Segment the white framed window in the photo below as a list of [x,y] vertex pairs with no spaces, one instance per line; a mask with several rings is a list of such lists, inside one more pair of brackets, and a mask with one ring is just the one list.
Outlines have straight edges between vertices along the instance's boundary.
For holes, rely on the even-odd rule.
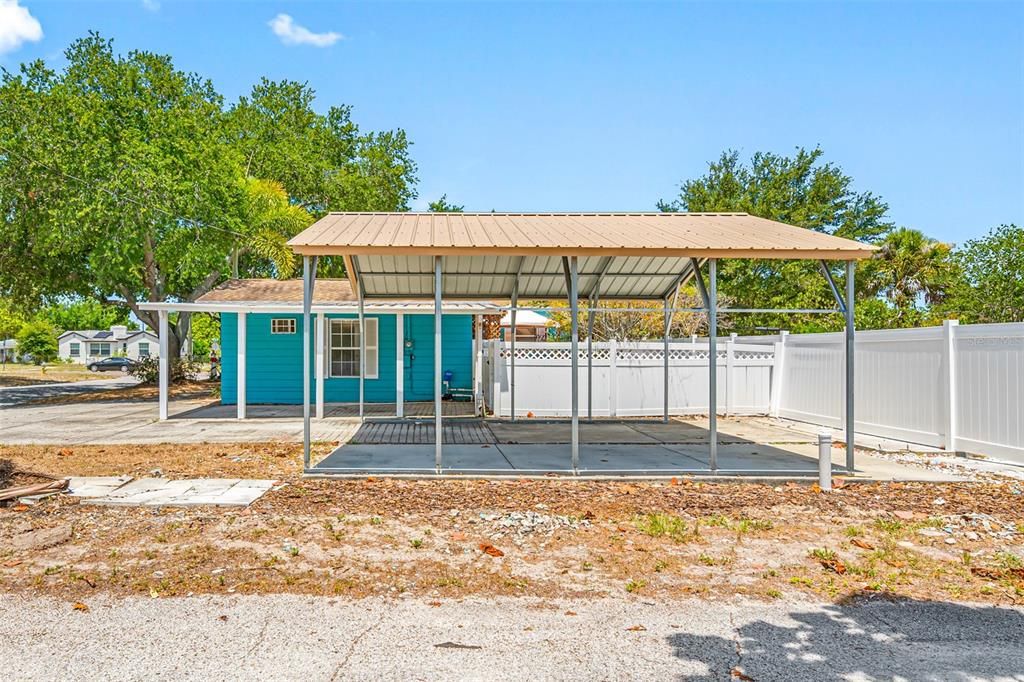
[[138,345],[138,353],[139,357],[149,357],[150,353],[149,346],[149,342],[140,342]]
[[271,334],[296,334],[296,320],[292,318],[273,318],[271,321]]
[[108,342],[91,342],[89,345],[89,355],[93,357],[105,357],[111,355],[111,344]]
[[[360,370],[360,344],[358,319],[330,320],[329,345],[329,377],[339,377],[358,378]],[[378,320],[374,318],[366,318],[364,322],[366,331],[365,357],[366,379],[378,379]]]
[[72,342],[70,345],[70,357],[80,357],[80,343]]

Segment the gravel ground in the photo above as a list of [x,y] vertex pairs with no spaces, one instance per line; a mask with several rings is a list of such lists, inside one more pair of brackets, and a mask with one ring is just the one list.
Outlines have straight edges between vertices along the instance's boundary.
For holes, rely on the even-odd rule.
[[0,596],[0,655],[5,679],[206,680],[239,679],[445,679],[493,679],[876,680],[1024,680],[1024,610],[934,602],[888,602],[824,605],[780,600],[773,603],[684,601],[655,603],[627,598],[579,602],[523,599],[464,600],[440,603],[417,600],[347,600],[280,595],[276,596],[95,599],[78,611],[69,603],[41,597]]

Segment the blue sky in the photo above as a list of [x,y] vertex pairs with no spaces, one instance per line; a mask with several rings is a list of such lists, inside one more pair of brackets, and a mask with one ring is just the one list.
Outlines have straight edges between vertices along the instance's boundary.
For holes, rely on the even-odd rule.
[[[864,188],[884,197],[896,222],[959,243],[1004,222],[1024,223],[1024,3],[500,4],[229,2],[45,2],[0,0],[26,9],[41,25],[42,37],[0,53],[0,64],[8,68],[37,57],[57,61],[68,42],[92,29],[115,39],[118,50],[139,48],[171,54],[179,67],[210,77],[230,102],[263,76],[306,80],[319,92],[318,105],[351,104],[358,124],[369,129],[401,127],[409,133],[420,172],[418,209],[442,193],[469,210],[653,210],[658,199],[673,197],[680,180],[700,175],[722,150],[791,152],[796,146],[819,146]],[[268,23],[282,12],[292,19],[279,29],[288,43]]]

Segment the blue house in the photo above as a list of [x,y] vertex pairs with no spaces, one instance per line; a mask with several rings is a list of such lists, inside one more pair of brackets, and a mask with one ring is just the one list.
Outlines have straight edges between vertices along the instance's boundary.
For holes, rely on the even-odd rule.
[[[228,281],[191,303],[174,304],[174,309],[218,314],[220,318],[221,403],[237,405],[239,418],[245,418],[247,404],[301,404],[303,381],[302,348],[303,341],[302,280],[245,279]],[[365,305],[365,352],[364,403],[393,404],[395,416],[404,416],[404,403],[434,400],[434,301],[412,300],[367,301]],[[315,366],[310,399],[316,406],[317,416],[323,417],[325,403],[358,403],[361,343],[357,298],[348,279],[318,279],[312,308],[314,327],[309,350]],[[445,301],[442,311],[442,358],[444,374],[447,378],[443,391],[473,399],[478,406],[481,400],[480,380],[482,356],[480,315],[501,313],[496,303]]]

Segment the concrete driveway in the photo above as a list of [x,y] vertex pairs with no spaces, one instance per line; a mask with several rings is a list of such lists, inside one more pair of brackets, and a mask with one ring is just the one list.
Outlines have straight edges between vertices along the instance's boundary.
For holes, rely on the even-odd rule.
[[350,600],[278,595],[274,596],[211,596],[174,599],[86,599],[87,612],[72,610],[72,603],[36,597],[0,596],[0,660],[8,679],[71,680],[196,680],[299,679],[310,682],[325,680],[513,680],[528,679],[701,680],[839,680],[1012,681],[1024,679],[1024,610],[934,602],[873,602],[862,605],[698,600],[654,603],[640,600],[551,601],[500,598],[433,602],[396,599]]

